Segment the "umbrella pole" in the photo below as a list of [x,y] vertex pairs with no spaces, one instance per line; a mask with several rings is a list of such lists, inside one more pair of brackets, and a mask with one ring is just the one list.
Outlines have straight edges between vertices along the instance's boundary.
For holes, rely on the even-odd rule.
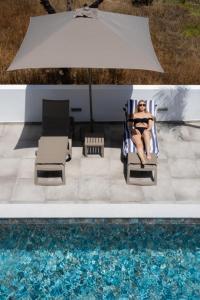
[[93,114],[92,99],[92,70],[90,69],[88,69],[89,85],[89,92],[90,108],[90,129],[92,133],[94,130],[94,125]]

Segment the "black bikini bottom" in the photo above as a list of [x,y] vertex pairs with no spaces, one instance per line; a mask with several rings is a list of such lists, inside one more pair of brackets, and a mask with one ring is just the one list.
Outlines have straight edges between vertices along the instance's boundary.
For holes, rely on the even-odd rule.
[[148,128],[144,127],[135,127],[135,129],[139,130],[139,131],[141,134],[142,135],[144,131],[145,130]]

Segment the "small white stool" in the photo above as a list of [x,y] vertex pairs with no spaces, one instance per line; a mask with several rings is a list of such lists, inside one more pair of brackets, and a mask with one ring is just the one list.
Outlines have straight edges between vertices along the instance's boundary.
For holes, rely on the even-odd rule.
[[101,133],[87,133],[85,134],[84,143],[84,154],[87,158],[88,154],[98,154],[104,157],[104,135]]

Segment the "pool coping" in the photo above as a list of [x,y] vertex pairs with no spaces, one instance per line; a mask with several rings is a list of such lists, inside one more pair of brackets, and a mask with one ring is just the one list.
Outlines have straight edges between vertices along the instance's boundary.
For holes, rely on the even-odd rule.
[[125,203],[101,204],[102,203],[97,204],[87,203],[69,204],[64,203],[58,204],[28,204],[21,203],[17,204],[0,204],[0,219],[7,218],[200,218],[200,204],[164,204],[160,203],[154,204],[148,204],[144,203],[140,204]]

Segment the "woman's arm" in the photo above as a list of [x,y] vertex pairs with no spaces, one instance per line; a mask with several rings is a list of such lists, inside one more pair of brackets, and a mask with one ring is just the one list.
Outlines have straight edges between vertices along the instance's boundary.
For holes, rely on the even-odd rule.
[[150,131],[151,131],[152,128],[154,123],[154,118],[150,113],[148,122],[148,126],[147,130]]
[[128,117],[128,121],[127,119],[128,123],[128,126],[133,127],[134,125],[134,121],[133,120],[134,118],[134,114],[129,114]]

